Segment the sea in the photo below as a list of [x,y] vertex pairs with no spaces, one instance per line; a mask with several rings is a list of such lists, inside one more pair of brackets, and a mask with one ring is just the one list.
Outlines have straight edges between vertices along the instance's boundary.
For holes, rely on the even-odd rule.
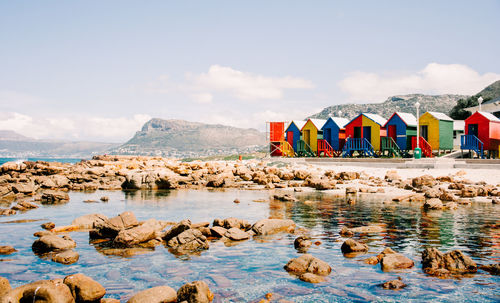
[[76,163],[86,159],[78,158],[48,158],[28,157],[25,158],[21,157],[16,158],[14,157],[0,157],[0,165],[1,165],[7,162],[12,162],[21,163],[25,161],[42,161],[51,162],[72,163]]

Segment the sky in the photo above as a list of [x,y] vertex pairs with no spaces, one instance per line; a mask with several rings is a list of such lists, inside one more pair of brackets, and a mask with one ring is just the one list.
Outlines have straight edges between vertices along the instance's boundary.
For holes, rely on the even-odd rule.
[[414,93],[433,94],[474,94],[500,78],[500,1],[170,1],[0,1],[0,129],[13,130],[23,135],[40,139],[86,140],[106,142],[125,142],[151,118],[180,119],[264,130],[266,121],[286,121],[303,118],[331,105],[347,103],[379,103],[393,95]]

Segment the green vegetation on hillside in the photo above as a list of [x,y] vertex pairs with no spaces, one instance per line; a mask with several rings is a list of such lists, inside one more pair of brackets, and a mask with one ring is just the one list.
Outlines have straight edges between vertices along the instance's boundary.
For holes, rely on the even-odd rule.
[[464,120],[469,117],[472,113],[463,109],[474,106],[478,106],[478,99],[481,95],[483,98],[483,103],[492,99],[500,97],[500,79],[485,88],[480,92],[473,96],[466,98],[462,98],[458,100],[456,105],[453,107],[449,113],[450,117],[456,120]]

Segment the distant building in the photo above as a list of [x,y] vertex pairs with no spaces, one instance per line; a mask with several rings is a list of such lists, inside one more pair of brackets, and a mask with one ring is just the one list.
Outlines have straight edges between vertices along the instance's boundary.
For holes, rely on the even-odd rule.
[[[483,112],[490,113],[497,117],[498,118],[500,118],[500,97],[486,101],[481,104],[481,111]],[[469,107],[464,109],[472,113],[474,113],[479,110],[479,106],[475,106],[473,107]]]

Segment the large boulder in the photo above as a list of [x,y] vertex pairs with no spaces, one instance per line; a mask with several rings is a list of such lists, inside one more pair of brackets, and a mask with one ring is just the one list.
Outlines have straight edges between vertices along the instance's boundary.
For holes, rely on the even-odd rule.
[[52,257],[52,261],[59,263],[68,265],[77,262],[79,259],[79,254],[76,252],[72,250],[66,250],[56,254]]
[[416,188],[420,188],[424,186],[430,187],[434,187],[437,183],[437,180],[433,177],[430,175],[424,175],[422,176],[416,177],[412,179],[412,186]]
[[71,224],[80,228],[85,229],[91,229],[100,224],[102,225],[105,221],[110,220],[105,215],[99,214],[88,214],[74,219]]
[[18,182],[11,185],[11,189],[14,193],[18,194],[18,193],[26,195],[32,195],[36,190],[37,189],[34,183],[35,182]]
[[67,250],[76,247],[76,242],[66,235],[61,237],[54,235],[45,235],[34,241],[32,245],[32,250],[36,253],[44,253],[52,251],[61,250]]
[[346,254],[353,253],[361,253],[366,252],[368,251],[368,247],[366,244],[356,241],[352,239],[348,239],[342,244],[341,249],[342,253]]
[[424,209],[433,210],[438,210],[443,209],[443,204],[441,200],[437,198],[431,198],[426,201],[423,206]]
[[295,224],[293,220],[285,219],[262,219],[253,224],[252,229],[257,235],[266,235],[284,231],[289,233],[295,229]]
[[3,277],[0,277],[0,298],[5,294],[9,292],[12,289],[10,285],[9,280]]
[[238,228],[234,227],[229,229],[228,229],[224,235],[227,238],[234,241],[240,241],[245,240],[250,238],[250,234]]
[[410,259],[401,254],[394,252],[391,248],[389,253],[388,250],[384,250],[380,259],[381,269],[384,271],[391,271],[395,270],[412,268],[414,266],[414,262]]
[[476,197],[478,195],[478,191],[477,188],[471,186],[467,186],[467,187],[462,188],[460,194],[461,197],[468,198]]
[[441,252],[435,248],[426,248],[422,253],[422,268],[427,274],[441,276],[446,276],[450,274],[456,274],[473,273],[477,272],[477,264],[469,257],[458,250],[456,250],[446,253]]
[[226,229],[237,228],[241,229],[246,230],[250,229],[252,225],[246,220],[234,218],[235,217],[232,217],[221,220],[222,219],[215,219],[213,222],[213,226],[220,226],[226,228]]
[[127,303],[160,303],[177,302],[177,294],[175,290],[168,286],[159,286],[144,290],[136,294],[127,301]]
[[0,303],[10,303],[37,302],[64,303],[74,303],[75,301],[68,286],[64,284],[62,280],[58,279],[59,280],[42,280],[27,284],[13,289],[0,298]]
[[101,299],[105,295],[106,291],[102,285],[91,278],[85,275],[79,273],[65,277],[63,282],[68,286],[73,296],[76,300],[76,302],[95,302]]
[[42,194],[41,199],[42,203],[48,204],[65,203],[69,201],[69,196],[67,192],[51,190],[47,190]]
[[312,244],[310,237],[304,236],[298,236],[294,241],[294,248],[302,252],[307,250]]
[[500,275],[500,264],[498,263],[494,264],[484,265],[480,266],[480,270],[481,269],[488,272],[493,275]]
[[128,211],[124,212],[117,216],[107,220],[94,222],[95,232],[91,232],[92,236],[108,237],[113,238],[117,236],[120,231],[126,229],[131,228],[138,225],[138,221],[133,213]]
[[329,275],[331,272],[331,267],[325,262],[309,254],[304,254],[297,258],[291,259],[284,267],[285,270],[292,273],[299,274],[306,273],[306,272],[318,275],[325,276]]
[[161,237],[167,242],[171,239],[177,236],[181,233],[191,228],[191,221],[187,219],[185,219],[174,225]]
[[188,283],[182,286],[177,292],[177,296],[178,302],[199,303],[208,303],[212,301],[214,297],[213,293],[210,290],[207,284],[203,281],[193,281],[195,282]]
[[124,229],[120,231],[114,240],[114,243],[119,245],[130,246],[151,240],[157,238],[160,234],[161,230],[163,229],[163,225],[155,219],[149,219],[140,225],[129,229]]
[[202,234],[200,230],[196,229],[189,229],[184,231],[175,237],[171,239],[167,242],[167,246],[174,248],[177,253],[181,254],[186,253],[208,249],[209,245],[207,238]]

